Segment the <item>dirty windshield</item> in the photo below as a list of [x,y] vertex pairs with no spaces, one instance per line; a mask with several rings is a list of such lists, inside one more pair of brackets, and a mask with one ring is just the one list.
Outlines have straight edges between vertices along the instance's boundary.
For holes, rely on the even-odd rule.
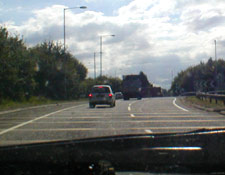
[[225,122],[225,48],[225,0],[97,0],[16,0],[0,0],[0,146],[54,141],[71,140],[140,134],[177,133],[182,133],[204,128],[225,128]]

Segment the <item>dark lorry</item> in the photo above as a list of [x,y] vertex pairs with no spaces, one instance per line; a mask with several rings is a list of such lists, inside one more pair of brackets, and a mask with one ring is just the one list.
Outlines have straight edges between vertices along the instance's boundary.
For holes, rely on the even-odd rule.
[[122,91],[124,100],[129,100],[130,98],[134,98],[141,99],[142,97],[141,93],[142,89],[142,82],[140,76],[141,75],[125,75],[123,76],[122,87]]
[[122,91],[124,100],[128,100],[131,98],[135,98],[140,99],[146,97],[162,97],[162,91],[161,87],[154,87],[148,80],[146,75],[142,72],[138,73],[140,74],[134,75],[125,75],[123,76],[122,87]]

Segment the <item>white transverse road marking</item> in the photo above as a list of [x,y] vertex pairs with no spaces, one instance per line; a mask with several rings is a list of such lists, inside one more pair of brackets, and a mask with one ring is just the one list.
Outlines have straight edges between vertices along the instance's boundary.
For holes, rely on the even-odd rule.
[[176,98],[174,98],[173,102],[174,106],[175,106],[180,109],[184,111],[188,112],[188,110],[181,107],[176,104]]
[[0,135],[2,135],[8,132],[12,131],[25,125],[29,124],[33,122],[44,118],[57,113],[68,110],[69,109],[75,108],[78,107],[85,105],[83,104],[81,105],[79,105],[70,107],[60,110],[54,112],[41,116],[29,121],[25,122],[22,123],[13,127],[7,129],[0,132]]
[[148,129],[144,131],[147,133],[154,133],[150,130]]
[[135,116],[134,114],[130,114],[130,115],[133,119]]

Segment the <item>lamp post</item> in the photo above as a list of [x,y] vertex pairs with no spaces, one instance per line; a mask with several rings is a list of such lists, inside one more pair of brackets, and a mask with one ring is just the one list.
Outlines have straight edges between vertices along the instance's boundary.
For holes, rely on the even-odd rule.
[[114,37],[116,35],[100,35],[100,77],[102,77],[102,37],[110,36]]
[[65,20],[66,22],[65,18],[65,14],[66,10],[80,8],[81,9],[85,9],[88,7],[84,6],[79,6],[81,7],[77,7],[65,8],[63,10],[63,18],[64,16],[63,20],[64,18],[64,23],[63,27],[64,31],[64,51],[65,53],[66,41],[66,27]]
[[[88,7],[84,6],[79,6],[81,7],[77,7],[65,8],[63,10],[63,22],[64,20],[63,26],[64,40],[64,52],[65,54],[66,44],[66,25],[65,14],[66,10],[79,8],[81,9],[85,9]],[[65,58],[64,60],[64,86],[65,96],[65,100],[67,97],[67,93],[66,78],[66,73],[65,62]]]
[[215,60],[217,60],[217,56],[216,45],[216,40],[214,40],[215,46]]
[[94,79],[96,79],[96,52],[94,52]]

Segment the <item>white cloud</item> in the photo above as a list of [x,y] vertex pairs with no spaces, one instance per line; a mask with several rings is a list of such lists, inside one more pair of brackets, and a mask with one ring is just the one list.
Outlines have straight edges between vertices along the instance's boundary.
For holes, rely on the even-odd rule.
[[[171,79],[171,70],[174,74],[190,65],[198,63],[200,60],[204,60],[214,55],[214,50],[213,41],[218,39],[218,54],[223,58],[224,50],[219,48],[225,45],[224,31],[225,27],[225,1],[221,0],[211,0],[207,1],[199,0],[153,0],[149,1],[143,0],[133,0],[133,1],[117,10],[114,16],[106,16],[102,13],[89,10],[83,11],[79,9],[66,11],[66,43],[69,50],[89,68],[89,75],[93,77],[93,53],[99,51],[99,35],[104,34],[115,34],[115,37],[103,37],[103,74],[118,75],[133,73],[137,73],[142,70],[146,73],[151,81],[164,87],[169,88]],[[29,20],[18,26],[11,21],[5,23],[11,32],[17,32],[24,36],[26,42],[31,45],[47,40],[54,40],[63,42],[63,9],[66,6],[55,5],[39,10],[35,10]],[[99,56],[97,56],[97,65],[99,65]]]

